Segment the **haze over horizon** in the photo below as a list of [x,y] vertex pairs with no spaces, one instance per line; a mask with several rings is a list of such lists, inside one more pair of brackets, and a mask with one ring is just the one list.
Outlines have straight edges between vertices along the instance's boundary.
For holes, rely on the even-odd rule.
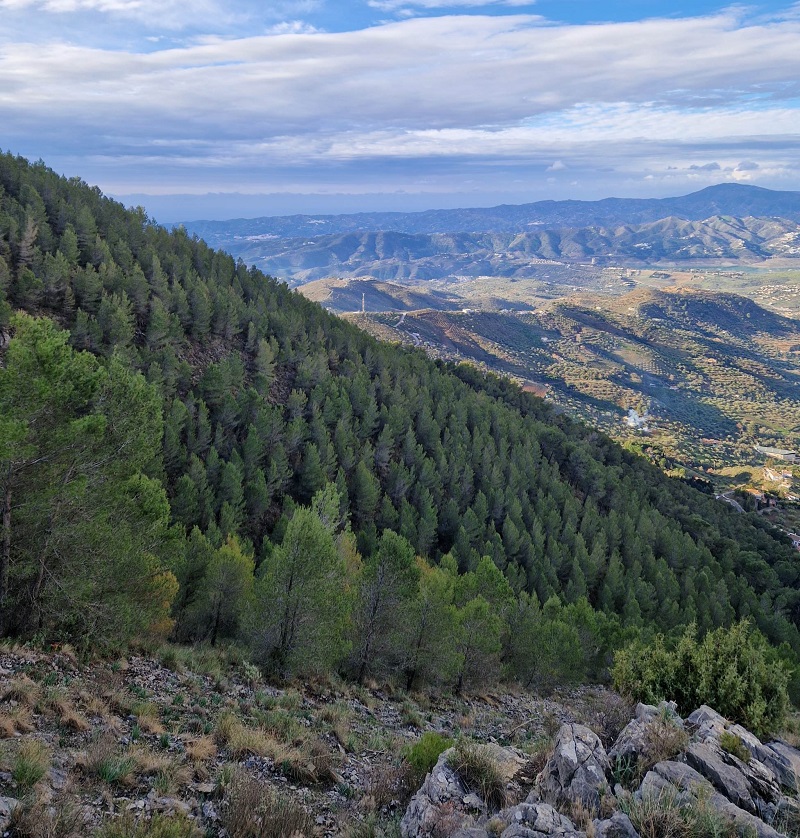
[[342,5],[328,0],[284,0],[264,6],[252,0],[157,0],[0,0],[0,114],[3,149],[45,162],[67,176],[79,176],[127,204],[142,204],[158,222],[271,215],[475,207],[549,199],[677,196],[728,180],[785,190],[800,190],[800,3],[775,0],[742,6],[705,0],[689,3],[559,0],[359,0]]

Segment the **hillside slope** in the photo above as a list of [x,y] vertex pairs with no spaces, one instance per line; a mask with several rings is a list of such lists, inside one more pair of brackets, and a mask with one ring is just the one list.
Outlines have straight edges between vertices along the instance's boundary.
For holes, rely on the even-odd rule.
[[[528,591],[544,603],[557,596],[555,608],[585,604],[636,631],[670,630],[695,620],[703,629],[750,615],[774,642],[800,647],[800,560],[788,540],[756,518],[733,514],[726,506],[659,471],[595,431],[553,413],[547,405],[511,384],[468,368],[437,365],[421,353],[381,344],[271,279],[179,230],[169,233],[78,181],[61,179],[44,166],[5,155],[0,160],[0,286],[12,307],[50,316],[71,330],[71,345],[142,372],[163,403],[163,467],[149,467],[166,488],[173,522],[185,539],[185,561],[174,566],[181,587],[173,611],[186,637],[215,639],[238,631],[237,615],[221,620],[211,573],[236,566],[251,584],[255,565],[268,619],[272,583],[298,534],[298,505],[308,505],[328,485],[335,485],[339,516],[349,521],[363,560],[380,554],[381,532],[396,531],[418,554],[442,566],[419,571],[434,589],[441,581],[454,597],[451,569],[477,573],[485,556],[515,592]],[[24,544],[13,543],[10,603],[23,625],[32,584],[56,587],[58,576],[32,573]],[[406,670],[410,684],[423,671]]]

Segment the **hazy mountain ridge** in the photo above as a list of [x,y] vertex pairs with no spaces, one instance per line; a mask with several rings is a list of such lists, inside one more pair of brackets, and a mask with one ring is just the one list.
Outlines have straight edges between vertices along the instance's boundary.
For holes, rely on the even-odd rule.
[[529,277],[541,272],[541,261],[574,262],[593,260],[599,264],[621,263],[635,265],[686,263],[691,260],[703,262],[756,263],[775,258],[795,258],[800,256],[800,223],[784,218],[714,216],[703,221],[691,221],[672,216],[643,224],[531,230],[527,232],[507,232],[411,234],[387,231],[339,234],[305,238],[246,239],[224,244],[231,252],[263,270],[297,284],[329,276],[371,277],[387,281],[426,280],[454,276],[492,276]]
[[706,188],[686,196],[658,199],[607,198],[597,201],[549,200],[519,205],[412,212],[384,212],[331,215],[297,215],[211,221],[198,220],[185,222],[184,226],[214,246],[223,246],[242,238],[262,236],[292,237],[340,234],[349,232],[386,231],[411,233],[464,232],[526,232],[532,224],[562,227],[580,227],[623,223],[642,224],[673,216],[689,220],[701,220],[717,215],[769,217],[775,216],[800,221],[800,192],[778,191],[743,184],[725,183]]

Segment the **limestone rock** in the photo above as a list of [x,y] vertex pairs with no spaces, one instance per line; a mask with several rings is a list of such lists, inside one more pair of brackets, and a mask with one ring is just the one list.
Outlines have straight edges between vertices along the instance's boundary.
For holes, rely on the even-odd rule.
[[726,719],[714,710],[706,705],[702,705],[688,716],[686,720],[688,723],[697,727],[697,739],[704,740],[710,735],[715,735],[718,739],[720,734],[726,730],[728,724]]
[[426,777],[419,791],[412,797],[401,822],[401,833],[404,838],[421,838],[432,835],[436,831],[442,833],[441,823],[447,818],[450,835],[458,830],[477,826],[475,819],[463,810],[461,801],[469,793],[454,770],[448,765],[448,758],[455,750],[451,748],[441,754],[434,768]]
[[553,836],[553,838],[585,838],[585,833],[578,830],[572,822],[566,816],[562,815],[551,806],[545,803],[523,803],[511,809],[507,814],[510,824],[501,834],[501,838],[544,838],[544,836]]
[[748,783],[742,773],[734,766],[727,764],[724,760],[721,753],[708,744],[692,743],[687,750],[686,757],[687,763],[709,780],[715,788],[734,804],[754,814],[758,811]]
[[764,746],[764,752],[758,756],[761,762],[774,772],[782,786],[793,792],[800,792],[800,751],[780,741],[774,741]]
[[0,797],[0,832],[4,831],[9,826],[11,815],[15,808],[19,805],[19,801],[10,797]]
[[[485,835],[478,822],[488,816],[487,804],[475,792],[467,788],[450,762],[455,751],[451,748],[441,754],[437,763],[409,804],[401,823],[401,832],[404,838],[444,834],[466,838]],[[526,761],[520,752],[491,743],[483,746],[493,761],[503,781],[508,784],[525,766]]]
[[655,747],[661,736],[661,732],[666,726],[683,729],[684,724],[677,712],[674,702],[662,702],[657,706],[642,704],[637,705],[635,718],[622,730],[608,755],[612,763],[626,765],[633,770],[641,762],[649,763],[653,761]]
[[686,764],[670,761],[665,761],[658,764],[646,775],[636,796],[658,795],[670,789],[680,802],[688,802],[692,799],[704,799],[710,807],[716,810],[728,821],[736,824],[740,831],[752,835],[756,838],[780,838],[780,833],[758,817],[740,808],[714,789],[711,783],[695,770]]
[[639,838],[639,835],[627,815],[621,812],[617,812],[610,819],[598,820],[594,820],[594,832],[595,838]]
[[546,764],[537,781],[537,786],[544,800],[555,806],[568,805],[579,800],[587,808],[596,811],[599,807],[601,790],[608,785],[608,777],[610,770],[610,761],[597,735],[588,728],[578,724],[566,724],[561,727],[556,738],[553,755]]

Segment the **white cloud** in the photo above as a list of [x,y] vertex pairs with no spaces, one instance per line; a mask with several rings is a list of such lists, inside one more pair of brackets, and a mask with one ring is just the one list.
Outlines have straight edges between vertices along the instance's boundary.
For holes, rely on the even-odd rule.
[[516,7],[528,7],[534,5],[536,0],[368,0],[368,6],[387,12],[395,12],[413,8],[427,9],[458,8],[471,8],[497,6]]
[[[444,166],[464,181],[464,166],[503,169],[523,165],[554,173],[568,168],[574,177],[593,170],[628,172],[634,177],[714,178],[723,170],[749,177],[779,176],[800,166],[800,49],[800,19],[752,22],[731,11],[710,17],[582,26],[544,25],[540,17],[522,14],[495,16],[471,14],[417,18],[349,32],[317,32],[301,21],[279,23],[266,34],[242,38],[210,37],[188,45],[110,50],[57,42],[44,45],[0,38],[0,116],[5,144],[47,155],[42,137],[57,136],[52,147],[65,157],[85,156],[104,171],[137,167],[161,185],[196,178],[219,178],[214,188],[250,186],[255,177],[323,183],[326,164],[363,179],[442,178]],[[187,12],[172,0],[0,0],[0,9],[75,4],[121,14]],[[396,176],[379,167],[386,160],[408,163]],[[199,8],[212,15],[215,0],[203,0]],[[743,163],[755,159],[761,168],[748,170]]]

